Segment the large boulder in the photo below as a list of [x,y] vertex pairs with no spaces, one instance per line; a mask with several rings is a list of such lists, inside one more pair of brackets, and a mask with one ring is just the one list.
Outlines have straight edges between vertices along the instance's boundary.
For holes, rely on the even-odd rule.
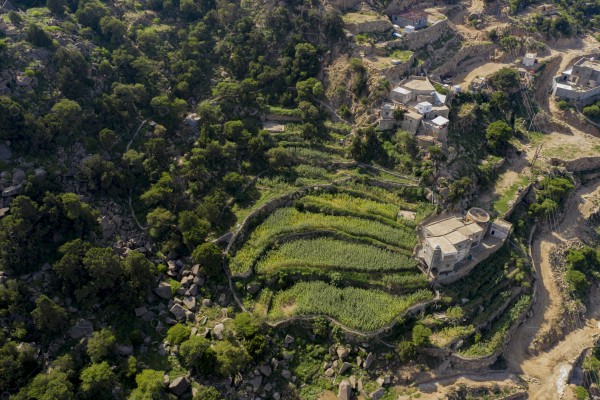
[[382,387],[370,394],[371,399],[376,400],[380,400],[378,399],[382,398],[385,393],[385,389]]
[[371,353],[369,353],[365,361],[364,362],[363,366],[365,369],[369,369],[374,359],[374,355]]
[[222,323],[218,323],[214,326],[213,330],[214,336],[218,339],[223,339],[223,333],[225,328],[223,324]]
[[190,385],[190,381],[188,377],[185,376],[174,379],[169,385],[169,390],[174,394],[177,396],[181,396],[189,389]]
[[170,311],[175,317],[178,321],[180,321],[186,318],[186,314],[185,311],[181,305],[177,304],[176,304],[171,307]]
[[160,297],[164,299],[170,299],[172,298],[172,294],[171,285],[168,283],[163,281],[162,283],[161,281],[158,287],[153,289],[154,293]]
[[272,371],[271,367],[269,365],[265,364],[259,368],[260,372],[265,376],[268,377],[271,375]]
[[345,380],[344,380],[339,384],[338,400],[350,400],[351,394],[351,386],[349,382]]

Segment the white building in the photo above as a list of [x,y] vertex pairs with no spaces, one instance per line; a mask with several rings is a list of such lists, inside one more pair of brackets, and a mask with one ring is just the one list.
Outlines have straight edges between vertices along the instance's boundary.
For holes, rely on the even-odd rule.
[[427,114],[432,111],[432,107],[434,106],[430,103],[426,101],[425,102],[421,102],[417,104],[417,110],[419,113],[424,115]]
[[536,61],[537,54],[535,53],[528,53],[524,56],[523,61],[523,65],[526,67],[533,67]]

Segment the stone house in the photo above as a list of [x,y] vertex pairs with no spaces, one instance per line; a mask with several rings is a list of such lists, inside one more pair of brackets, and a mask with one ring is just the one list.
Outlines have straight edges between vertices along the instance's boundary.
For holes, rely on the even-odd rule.
[[535,65],[536,61],[537,54],[535,53],[526,53],[523,59],[523,65],[526,67],[532,67]]
[[[378,129],[383,130],[392,129],[396,126],[413,134],[432,135],[426,143],[441,144],[445,143],[447,130],[449,109],[446,105],[447,97],[437,92],[427,77],[411,76],[402,81],[391,91],[390,96],[392,103],[387,102],[382,105]],[[404,112],[404,118],[400,122],[386,116],[392,115],[395,108],[401,108]]]
[[591,103],[600,98],[600,62],[596,60],[593,58],[583,58],[579,60],[570,68],[564,71],[553,80],[553,95],[566,100],[579,102],[583,105]]
[[411,25],[416,30],[428,27],[428,16],[425,12],[419,11],[408,11],[410,12],[398,13],[390,15],[390,18],[393,24],[397,25],[404,28]]
[[[504,220],[498,219],[490,223],[490,215],[481,208],[471,208],[464,217],[451,216],[420,227],[421,248],[418,252],[418,257],[426,266],[426,273],[440,282],[449,279],[455,279],[469,272],[475,265],[469,265],[480,261],[479,257],[486,257],[502,245],[512,231],[512,225]],[[461,274],[460,268],[464,269]],[[464,268],[467,264],[468,268]]]

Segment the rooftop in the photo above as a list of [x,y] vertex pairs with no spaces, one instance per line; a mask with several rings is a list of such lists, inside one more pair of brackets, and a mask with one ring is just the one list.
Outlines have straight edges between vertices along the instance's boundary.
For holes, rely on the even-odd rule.
[[395,14],[396,15],[403,18],[408,19],[415,20],[422,19],[426,19],[428,18],[428,14],[422,11],[411,11],[407,12]]
[[411,94],[411,91],[402,87],[397,87],[393,89],[393,91],[404,95],[409,94]]
[[585,59],[580,65],[583,67],[587,67],[596,70],[600,71],[600,61],[593,59],[595,58],[591,58],[589,59]]
[[430,237],[425,240],[433,250],[434,249],[439,246],[439,247],[445,255],[456,253],[458,253],[456,248],[448,239],[443,236],[439,236],[435,237]]
[[424,77],[416,76],[411,76],[404,81],[400,83],[400,86],[410,90],[420,91],[433,92],[436,90],[431,83],[428,78]]
[[436,237],[443,237],[450,241],[450,243],[455,244],[462,243],[475,234],[483,233],[484,228],[472,221],[467,221],[458,217],[454,216],[433,223],[425,226],[424,229],[429,233],[428,238]]
[[493,221],[494,226],[495,225],[502,228],[507,230],[508,232],[511,228],[512,230],[512,224],[502,219],[499,219],[499,218]]
[[434,118],[431,122],[436,125],[441,126],[445,125],[445,124],[449,123],[449,120],[441,116],[437,116],[439,117]]

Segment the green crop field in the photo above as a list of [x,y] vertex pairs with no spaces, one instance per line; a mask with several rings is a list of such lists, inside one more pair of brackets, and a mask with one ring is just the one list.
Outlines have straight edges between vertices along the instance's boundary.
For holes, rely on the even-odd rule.
[[298,240],[285,243],[275,250],[268,253],[257,265],[256,273],[267,273],[286,268],[306,268],[369,271],[396,271],[416,269],[416,262],[409,256],[386,250],[367,244],[346,242],[329,238],[319,238],[307,240]]
[[261,224],[253,231],[248,240],[231,261],[230,266],[233,273],[242,273],[248,270],[262,253],[267,245],[280,235],[296,232],[306,232],[318,230],[325,230],[340,231],[349,235],[368,238],[380,242],[384,245],[391,245],[411,252],[417,242],[417,238],[413,228],[409,227],[393,227],[377,221],[353,217],[325,215],[319,213],[301,212],[293,208],[283,208],[275,211]]
[[391,295],[379,290],[366,290],[349,287],[345,288],[340,288],[321,282],[300,282],[289,289],[275,295],[268,318],[272,320],[278,320],[298,315],[324,315],[332,317],[349,327],[368,331],[380,328],[390,323],[399,315],[415,304],[431,299],[434,294],[425,290],[418,291],[410,295],[400,297]]

